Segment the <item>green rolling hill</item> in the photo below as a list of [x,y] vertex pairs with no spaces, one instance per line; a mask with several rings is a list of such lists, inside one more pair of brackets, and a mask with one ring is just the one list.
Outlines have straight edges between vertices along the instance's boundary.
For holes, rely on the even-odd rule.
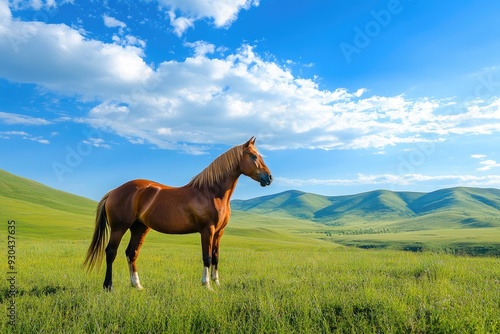
[[48,187],[42,184],[25,178],[19,177],[2,170],[0,170],[0,196],[32,204],[44,206],[50,209],[76,214],[87,214],[95,212],[96,202],[80,196],[75,195]]
[[282,193],[246,200],[235,200],[232,204],[232,209],[257,214],[264,214],[268,217],[289,217],[289,219],[305,219],[309,222],[314,222],[323,227],[317,229],[319,239],[339,244],[367,248],[392,248],[417,251],[426,250],[433,250],[465,254],[478,254],[500,255],[500,190],[458,187],[449,189],[443,189],[428,193],[404,192],[396,192],[381,190],[346,196],[323,196],[296,191],[287,191]]
[[292,190],[280,194],[265,196],[247,200],[233,200],[231,204],[233,210],[247,211],[249,212],[261,214],[272,214],[275,216],[290,217],[302,219],[311,219],[315,218],[314,213],[329,205],[330,201],[324,196],[301,192],[301,191]]
[[91,200],[65,192],[53,189],[35,181],[16,176],[0,169],[0,217],[1,221],[14,220],[18,223],[16,232],[20,238],[39,236],[53,238],[73,238],[80,235],[86,237],[91,235],[93,228],[91,224],[97,203]]
[[[232,209],[264,214],[303,218],[333,226],[371,225],[391,225],[398,226],[398,230],[404,229],[407,221],[409,229],[419,228],[412,222],[419,222],[421,229],[441,227],[500,227],[500,189],[486,189],[458,187],[456,188],[438,190],[430,193],[402,192],[396,192],[385,190],[379,190],[347,196],[324,196],[296,191],[288,191],[278,194],[245,200],[233,200]],[[439,221],[438,225],[432,226],[433,221]]]
[[[294,190],[247,200],[232,200],[233,215],[226,232],[232,238],[226,238],[227,242],[237,244],[286,244],[291,242],[305,244],[326,242],[337,245],[350,245],[365,248],[394,248],[412,250],[432,249],[458,252],[500,255],[500,189],[458,188],[437,190],[431,193],[397,192],[381,190],[346,196],[323,196]],[[35,238],[65,240],[90,240],[94,226],[94,216],[97,203],[89,199],[53,189],[42,184],[0,170],[0,217],[1,221],[14,220],[18,221],[16,233],[24,239]],[[168,238],[174,242],[199,242],[199,236],[184,238],[177,236]],[[152,232],[147,241],[164,241],[165,236]],[[7,233],[5,228],[0,234]]]

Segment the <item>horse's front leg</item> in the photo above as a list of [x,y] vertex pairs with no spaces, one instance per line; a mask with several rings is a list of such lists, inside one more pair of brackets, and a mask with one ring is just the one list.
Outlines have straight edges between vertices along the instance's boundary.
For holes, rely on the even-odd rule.
[[204,266],[202,274],[202,285],[206,287],[207,289],[212,290],[211,285],[210,287],[209,271],[212,261],[212,252],[215,229],[213,225],[208,226],[200,232],[201,234],[202,251],[203,261]]
[[220,241],[224,231],[222,228],[218,233],[215,234],[213,243],[211,267],[211,279],[216,285],[220,286],[220,284],[218,272],[219,252],[220,248]]

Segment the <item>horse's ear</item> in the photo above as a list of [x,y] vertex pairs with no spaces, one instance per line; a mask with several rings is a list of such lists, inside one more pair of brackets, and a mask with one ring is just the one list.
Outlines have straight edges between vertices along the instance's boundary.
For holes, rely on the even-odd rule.
[[253,135],[244,145],[245,147],[249,147],[249,145],[254,145],[255,143],[256,138]]

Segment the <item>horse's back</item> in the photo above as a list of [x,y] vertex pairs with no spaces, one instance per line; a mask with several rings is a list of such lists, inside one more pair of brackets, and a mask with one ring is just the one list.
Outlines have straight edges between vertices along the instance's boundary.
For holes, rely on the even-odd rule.
[[145,179],[134,179],[123,184],[117,188],[116,189],[123,187],[127,188],[131,188],[142,189],[150,187],[156,187],[162,189],[175,189],[176,187],[169,186],[153,181]]
[[111,191],[106,202],[106,210],[110,224],[117,223],[121,224],[126,223],[132,224],[135,220],[139,219],[140,211],[144,210],[144,204],[153,200],[158,192],[162,190],[175,189],[174,187],[170,187],[153,181],[142,179],[136,179],[125,183]]

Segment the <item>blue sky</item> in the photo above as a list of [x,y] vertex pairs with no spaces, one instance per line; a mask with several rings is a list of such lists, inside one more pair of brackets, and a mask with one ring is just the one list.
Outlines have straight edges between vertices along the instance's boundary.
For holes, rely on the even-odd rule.
[[500,187],[500,23],[500,3],[489,1],[284,1],[183,1],[179,0],[109,1],[0,1],[0,153],[0,168],[63,190],[98,200],[108,190],[134,178],[145,178],[171,185],[182,186],[225,150],[256,135],[257,144],[276,180],[271,187],[263,188],[250,179],[241,178],[233,198],[248,198],[294,189],[328,195],[350,194],[377,189],[428,191],[452,186]]

